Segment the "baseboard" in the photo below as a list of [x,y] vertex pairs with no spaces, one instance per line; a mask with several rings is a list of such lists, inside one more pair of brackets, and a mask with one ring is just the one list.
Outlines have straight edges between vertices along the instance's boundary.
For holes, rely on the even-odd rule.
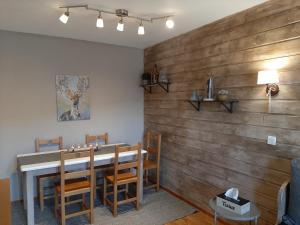
[[[212,217],[213,220],[214,215],[210,212],[200,207],[189,200],[180,195],[165,187],[161,185],[160,186],[161,188],[172,195],[188,204],[200,211]],[[225,225],[231,225],[231,224],[223,220],[218,218],[218,220],[222,222]]]

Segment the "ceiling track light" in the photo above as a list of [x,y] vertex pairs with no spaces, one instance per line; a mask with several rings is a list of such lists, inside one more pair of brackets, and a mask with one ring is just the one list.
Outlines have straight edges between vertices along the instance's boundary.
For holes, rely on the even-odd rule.
[[117,29],[116,27],[117,31],[123,32],[124,30],[124,28],[123,17],[121,17],[117,25]]
[[101,11],[99,11],[99,15],[96,22],[96,27],[101,28],[105,27],[104,26],[104,22],[101,14]]
[[144,35],[145,33],[145,31],[142,20],[141,20],[140,24],[138,28],[138,35]]
[[69,16],[70,14],[69,9],[74,8],[83,8],[87,10],[96,11],[99,13],[96,23],[96,27],[99,28],[103,28],[104,26],[104,22],[102,16],[103,12],[105,14],[109,14],[114,15],[120,18],[117,26],[117,30],[120,31],[124,31],[124,24],[123,20],[124,18],[128,18],[140,21],[138,29],[138,35],[144,35],[145,33],[145,29],[143,23],[144,22],[153,23],[158,20],[163,20],[167,21],[165,23],[166,27],[170,29],[174,28],[175,22],[170,18],[175,16],[173,15],[167,15],[165,16],[148,18],[129,15],[128,10],[124,9],[118,9],[113,12],[90,7],[86,4],[82,5],[74,5],[62,6],[58,8],[66,9],[66,12],[65,12],[61,15],[59,19],[62,23],[66,24],[68,22]]
[[62,14],[59,18],[60,21],[65,24],[68,22],[69,17],[70,13],[69,12],[69,8],[67,8],[67,11]]
[[170,29],[173,29],[175,24],[173,20],[169,18],[167,18],[166,23],[166,27]]

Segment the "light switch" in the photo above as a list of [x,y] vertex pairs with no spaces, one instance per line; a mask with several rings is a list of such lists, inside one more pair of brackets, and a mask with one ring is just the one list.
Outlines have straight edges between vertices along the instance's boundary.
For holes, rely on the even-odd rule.
[[276,145],[276,136],[268,136],[267,143],[267,144],[272,145]]

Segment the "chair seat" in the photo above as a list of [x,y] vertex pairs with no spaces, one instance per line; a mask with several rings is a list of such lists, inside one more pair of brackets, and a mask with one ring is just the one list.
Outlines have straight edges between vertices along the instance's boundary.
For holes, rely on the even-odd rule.
[[[69,192],[71,191],[83,189],[85,188],[89,188],[90,186],[90,181],[85,179],[83,180],[78,180],[78,179],[74,181],[71,180],[67,182],[66,181],[65,188],[65,192]],[[55,186],[57,192],[59,193],[61,192],[61,188],[60,184],[57,184],[56,187]]]
[[[118,183],[123,182],[132,182],[137,181],[137,175],[133,173],[129,172],[128,173],[124,173],[118,174],[118,179],[117,181]],[[114,177],[113,175],[111,176],[106,176],[105,178],[112,183],[114,183]]]
[[144,160],[144,169],[148,169],[157,168],[157,163],[155,161],[149,160]]

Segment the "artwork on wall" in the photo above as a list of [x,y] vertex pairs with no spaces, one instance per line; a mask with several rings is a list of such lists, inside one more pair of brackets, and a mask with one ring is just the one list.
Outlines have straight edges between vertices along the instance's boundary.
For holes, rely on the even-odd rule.
[[89,80],[87,76],[62,75],[57,75],[56,78],[57,107],[57,113],[58,121],[67,121],[86,120],[90,120],[90,114],[89,97],[88,93],[89,89]]

